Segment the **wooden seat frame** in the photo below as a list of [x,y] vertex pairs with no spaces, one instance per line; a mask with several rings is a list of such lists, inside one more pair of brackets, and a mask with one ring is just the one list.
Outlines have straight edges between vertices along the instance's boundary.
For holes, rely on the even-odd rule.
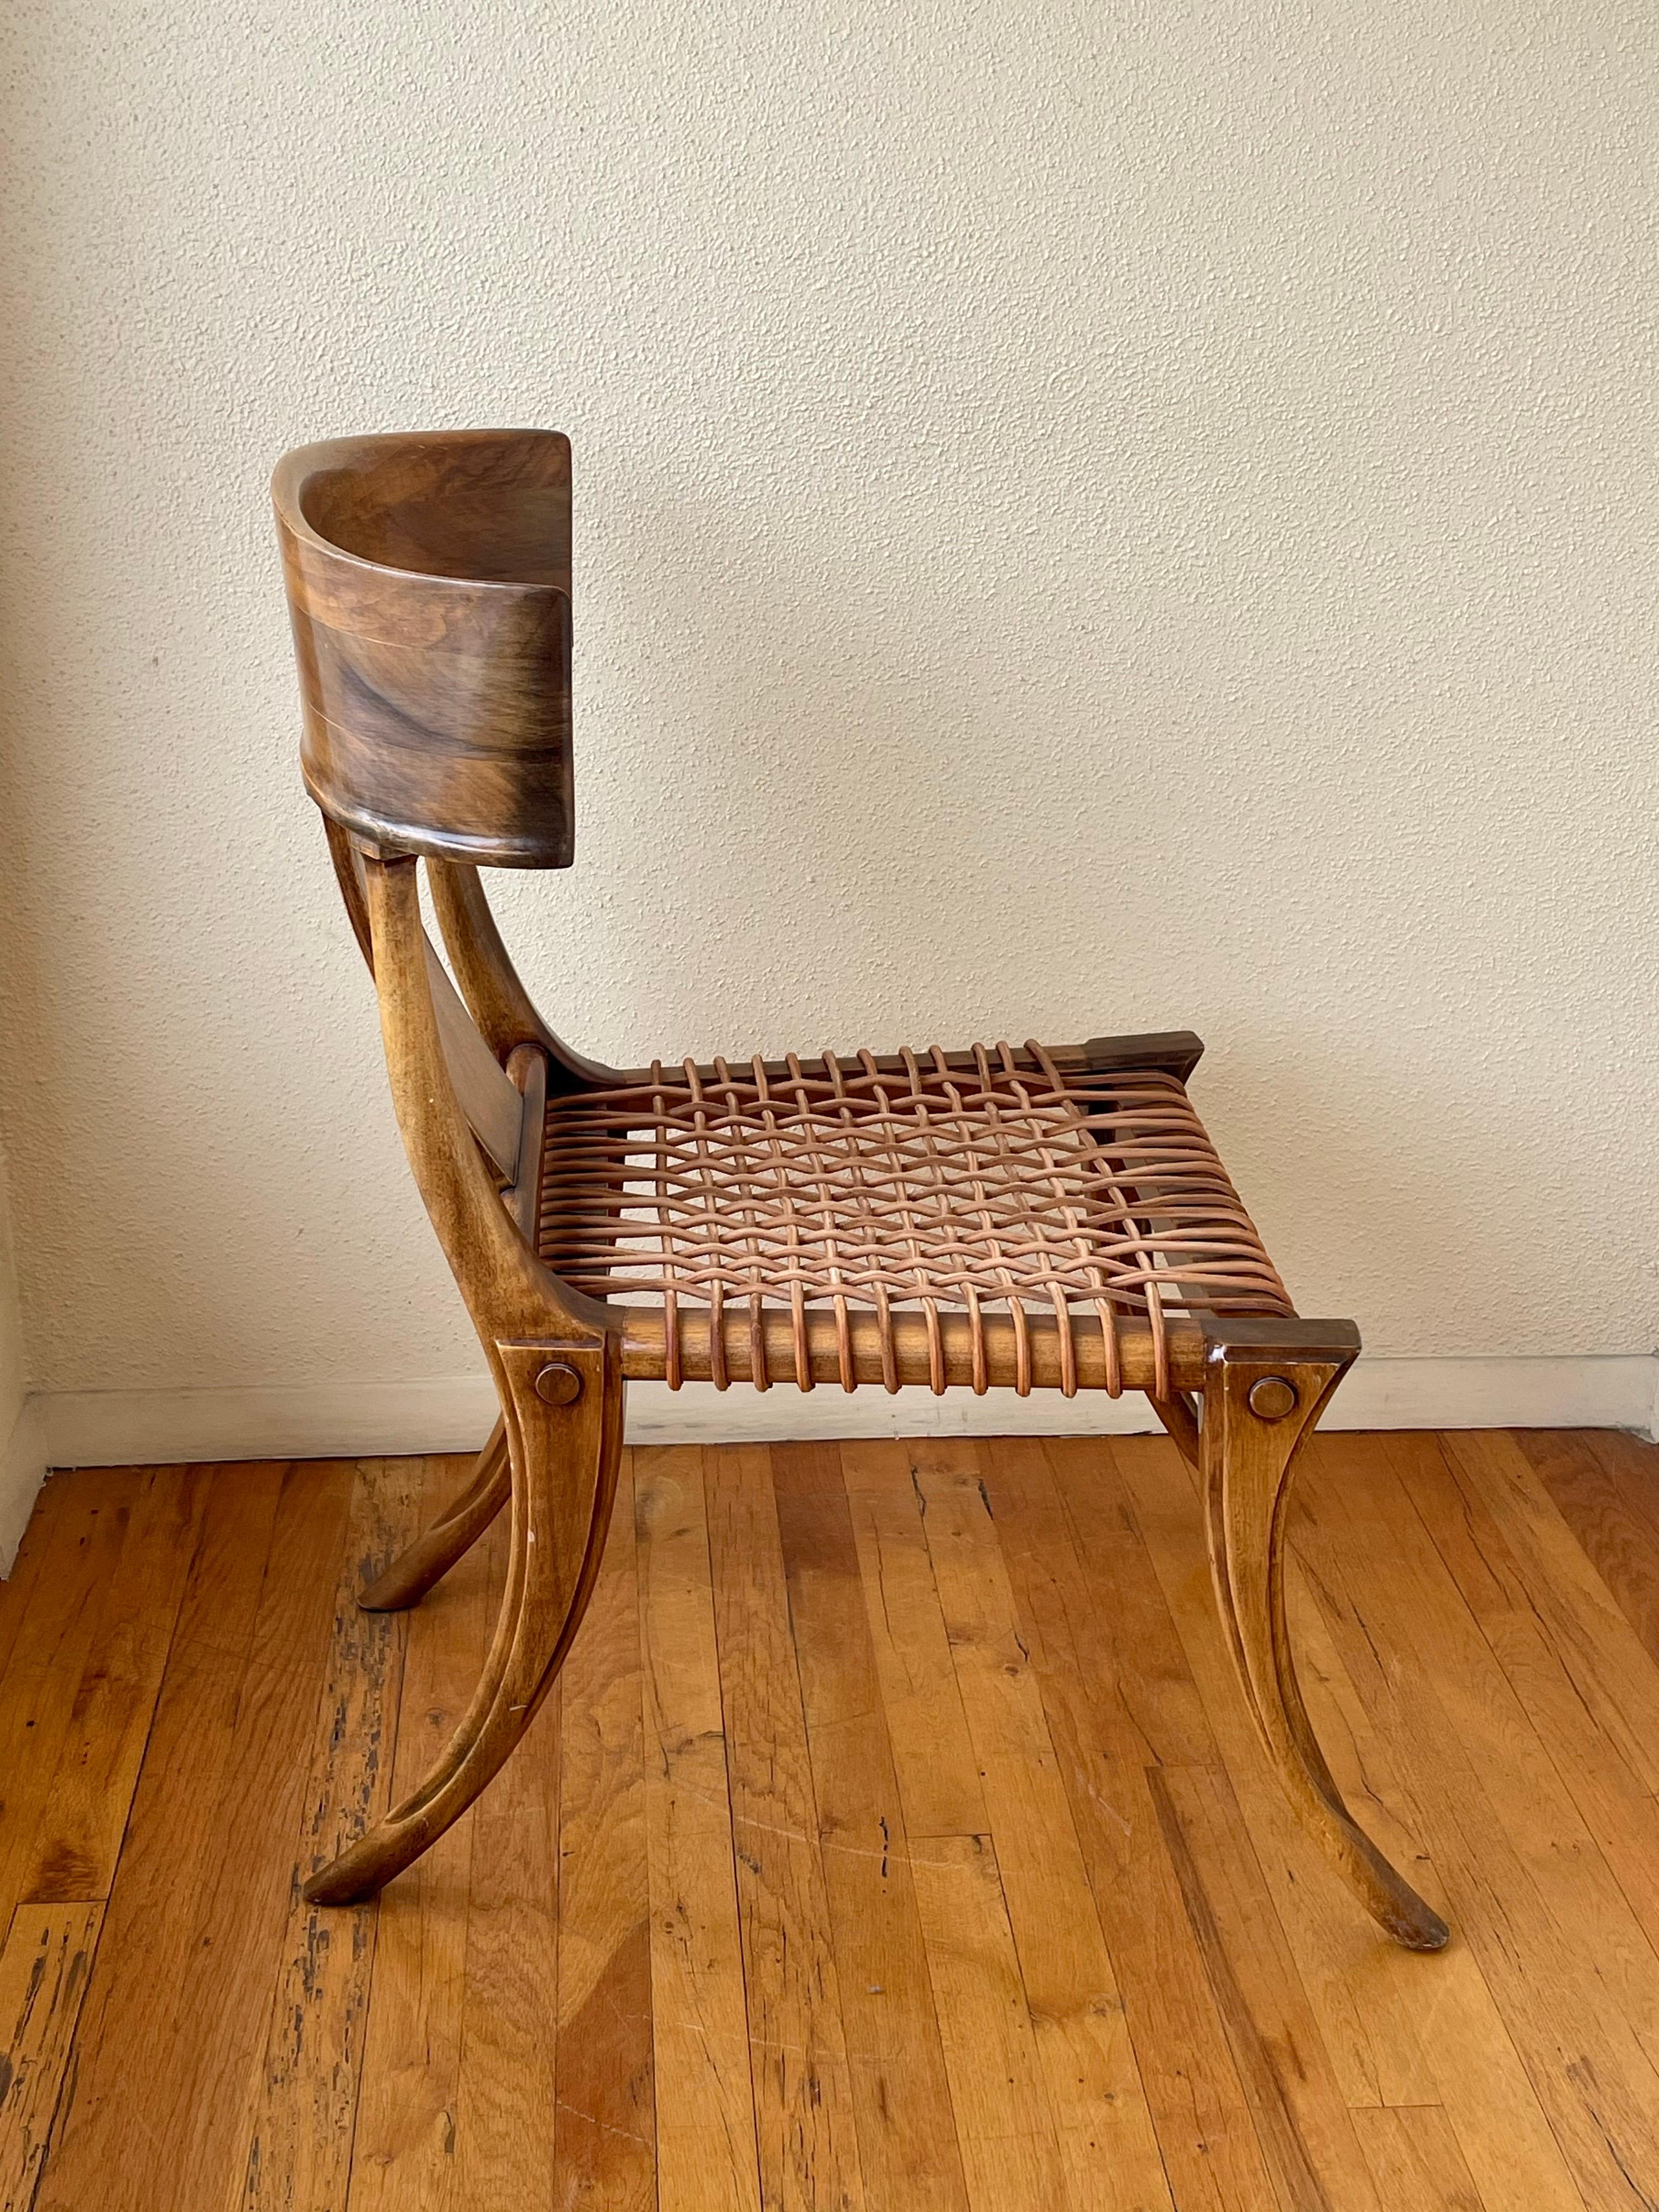
[[[627,1380],[766,1380],[766,1368],[825,1382],[1140,1389],[1200,1476],[1215,1595],[1237,1672],[1270,1759],[1304,1826],[1382,1928],[1408,1948],[1439,1948],[1447,1927],[1353,1821],[1320,1750],[1297,1682],[1284,1596],[1286,1510],[1297,1458],[1360,1346],[1353,1323],[1272,1313],[1109,1315],[1103,1321],[951,1311],[688,1313],[671,1328],[661,1305],[629,1306],[577,1291],[538,1256],[546,1102],[612,1090],[633,1079],[568,1049],[536,1012],[495,929],[476,864],[568,865],[568,445],[553,433],[462,433],[339,441],[286,456],[273,483],[307,711],[306,781],[320,805],[345,906],[374,980],[393,1104],[416,1182],[486,1354],[501,1413],[461,1497],[361,1598],[373,1610],[415,1604],[509,1507],[510,1557],[500,1614],[477,1691],[447,1749],[418,1787],[306,1885],[312,1901],[340,1905],[370,1896],[425,1851],[478,1796],[523,1735],[556,1678],[591,1596],[615,1491]],[[1066,1071],[1175,1069],[1184,1082],[1202,1047],[1182,1034],[1097,1041],[1053,1055]],[[494,526],[523,540],[534,526],[547,542],[533,560],[483,568],[475,553]],[[457,659],[467,674],[510,665],[507,713],[479,725],[477,686],[454,680]],[[423,727],[422,701],[467,700],[465,729]],[[416,879],[423,861],[448,967],[427,940]],[[434,673],[410,668],[410,642],[448,655]],[[563,753],[537,740],[562,714]]]

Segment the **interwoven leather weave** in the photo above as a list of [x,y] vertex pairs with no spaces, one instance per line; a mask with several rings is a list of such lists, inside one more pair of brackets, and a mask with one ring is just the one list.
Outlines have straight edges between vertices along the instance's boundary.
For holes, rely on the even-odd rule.
[[598,1297],[644,1297],[665,1307],[668,1382],[679,1387],[678,1316],[689,1304],[710,1310],[714,1382],[726,1387],[721,1317],[731,1304],[793,1315],[795,1376],[768,1375],[763,1353],[756,1381],[794,1379],[810,1388],[805,1317],[809,1308],[832,1308],[838,1320],[843,1386],[854,1387],[846,1319],[857,1308],[878,1316],[889,1388],[897,1388],[890,1327],[895,1310],[967,1310],[977,1350],[986,1308],[1012,1314],[1022,1391],[1030,1390],[1027,1310],[1051,1312],[1059,1323],[1063,1390],[1075,1389],[1073,1310],[1097,1314],[1106,1346],[1108,1389],[1119,1390],[1116,1325],[1127,1316],[1152,1325],[1163,1395],[1169,1393],[1164,1352],[1166,1316],[1194,1307],[1224,1314],[1291,1314],[1289,1297],[1176,1075],[1160,1068],[1061,1073],[1046,1048],[1031,1042],[955,1054],[902,1053],[898,1070],[880,1068],[872,1054],[776,1066],[653,1067],[629,1088],[584,1091],[550,1100],[545,1126],[538,1249],[549,1265],[574,1286]]

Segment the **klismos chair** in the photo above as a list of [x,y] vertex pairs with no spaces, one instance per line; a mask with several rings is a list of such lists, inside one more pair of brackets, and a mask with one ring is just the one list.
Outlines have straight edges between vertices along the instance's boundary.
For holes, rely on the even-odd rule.
[[[1014,1046],[605,1068],[574,1054],[539,1019],[492,924],[479,866],[566,867],[573,861],[568,441],[556,433],[483,431],[365,437],[300,448],[280,462],[273,485],[303,697],[303,769],[376,989],[394,1104],[413,1172],[495,1376],[501,1417],[462,1497],[362,1598],[379,1609],[413,1604],[511,1504],[510,1563],[501,1615],[478,1690],[451,1744],[420,1787],[307,1884],[315,1902],[364,1898],[413,1862],[474,1801],[526,1731],[575,1635],[592,1589],[613,1497],[629,1378],[682,1385],[1142,1391],[1202,1478],[1215,1590],[1229,1643],[1269,1757],[1301,1820],[1378,1922],[1405,1946],[1437,1948],[1447,1929],[1352,1820],[1314,1737],[1289,1650],[1283,1585],[1286,1486],[1298,1452],[1359,1346],[1350,1322],[1300,1320],[1186,1094],[1201,1045],[1190,1033]],[[416,874],[423,861],[449,969],[423,933]]]

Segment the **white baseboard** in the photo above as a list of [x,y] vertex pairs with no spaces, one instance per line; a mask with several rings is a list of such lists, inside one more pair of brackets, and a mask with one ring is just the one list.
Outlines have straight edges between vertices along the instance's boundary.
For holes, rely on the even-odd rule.
[[[392,1455],[477,1449],[495,1417],[490,1384],[483,1376],[441,1380],[175,1390],[61,1392],[44,1395],[45,1463],[56,1467]],[[789,1385],[759,1394],[744,1384],[722,1394],[696,1385],[674,1395],[660,1383],[629,1386],[629,1437],[638,1443],[774,1441],[879,1436],[1131,1433],[1158,1425],[1144,1397],[1085,1393],[1069,1401],[1049,1391],[1022,1400],[1005,1390],[978,1398],[963,1390],[936,1398],[924,1389],[844,1391],[823,1384],[807,1395]],[[1655,1433],[1659,1359],[1647,1354],[1537,1358],[1364,1357],[1334,1399],[1326,1425],[1352,1428],[1601,1426]],[[0,1481],[0,1556],[12,1487],[9,1474]]]
[[9,1574],[49,1463],[46,1425],[38,1398],[26,1397],[18,1413],[0,1461],[0,1578]]

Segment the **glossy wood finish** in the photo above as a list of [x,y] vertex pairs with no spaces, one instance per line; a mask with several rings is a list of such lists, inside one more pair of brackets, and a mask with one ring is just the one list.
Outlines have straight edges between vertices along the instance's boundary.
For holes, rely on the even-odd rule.
[[491,1049],[504,1063],[515,1048],[527,1042],[538,1045],[549,1064],[549,1090],[553,1092],[618,1080],[615,1072],[571,1050],[542,1020],[517,974],[499,933],[476,866],[434,861],[428,866],[428,880],[444,945],[472,1018]]
[[[503,1206],[456,1100],[434,1001],[412,859],[367,860],[362,875],[389,1075],[410,1168],[472,1317],[497,1385],[510,1468],[511,1553],[495,1632],[477,1689],[448,1742],[405,1797],[305,1886],[311,1902],[343,1905],[369,1894],[420,1856],[471,1803],[520,1740],[551,1684],[590,1596],[609,1516],[622,1435],[622,1376],[618,1334],[608,1310],[566,1291],[538,1261]],[[449,1559],[457,1528],[472,1535],[489,1523],[500,1494],[487,1472],[421,1561],[398,1560],[395,1578],[413,1586],[433,1559]],[[550,1389],[553,1374],[569,1387]]]
[[[466,1489],[385,1574],[363,1590],[361,1602],[369,1609],[398,1609],[416,1603],[466,1552],[509,1501],[511,1480],[503,1431],[499,1424],[479,1456]],[[621,1359],[623,1379],[660,1380],[665,1371],[664,1328],[661,1314],[641,1309],[622,1309]],[[933,1358],[926,1324],[918,1316],[904,1317],[896,1334],[901,1382],[925,1388]],[[1036,1316],[1029,1325],[1028,1346],[1036,1387],[1057,1388],[1061,1364],[1054,1325]],[[1206,1355],[1201,1333],[1191,1324],[1174,1326],[1170,1334],[1175,1373],[1184,1386],[1202,1385]],[[1012,1387],[1016,1376],[1016,1348],[1011,1323],[988,1325],[989,1381],[994,1387]],[[1153,1379],[1154,1353],[1150,1331],[1124,1333],[1123,1368],[1127,1387],[1146,1389]],[[811,1356],[817,1380],[833,1383],[840,1375],[841,1346],[832,1320],[823,1316],[811,1328]],[[1098,1328],[1078,1324],[1077,1363],[1080,1388],[1104,1387],[1104,1352]],[[863,1327],[852,1323],[852,1356],[860,1380],[878,1385],[884,1378],[883,1354],[874,1326]],[[1152,1401],[1194,1464],[1199,1464],[1199,1423],[1185,1397],[1173,1401]],[[726,1322],[726,1371],[738,1382],[749,1379],[750,1324],[744,1317]],[[684,1380],[708,1381],[713,1372],[706,1330],[686,1331]],[[954,1366],[966,1363],[965,1325],[948,1316],[940,1323],[945,1348]],[[783,1364],[791,1328],[781,1316],[769,1324],[774,1364]]]
[[[1047,1053],[1057,1069],[1067,1076],[1149,1069],[1165,1071],[1185,1081],[1203,1057],[1203,1042],[1192,1031],[1182,1030],[1093,1038],[1079,1044],[1046,1047]],[[592,1069],[588,1079],[617,1085],[649,1086],[652,1071],[646,1067],[616,1072]],[[946,1068],[969,1076],[975,1071],[975,1060],[971,1051],[947,1050],[942,1055]],[[884,1075],[902,1075],[907,1064],[901,1054],[872,1054],[872,1066]],[[786,1083],[793,1073],[787,1059],[762,1060],[762,1071],[774,1083]],[[863,1059],[842,1055],[836,1062],[845,1075],[856,1076],[864,1071]],[[701,1063],[697,1072],[710,1085],[720,1079],[712,1063]]]
[[[520,1094],[492,1052],[429,940],[425,945],[426,976],[449,1080],[462,1113],[505,1184],[518,1176],[527,1132]],[[374,972],[374,948],[364,882],[365,858],[345,831],[325,816],[325,826],[336,875],[353,929],[372,976]]]
[[1382,1925],[1407,1948],[1434,1951],[1448,1941],[1447,1925],[1393,1868],[1352,1819],[1314,1735],[1292,1657],[1284,1580],[1290,1485],[1295,1462],[1330,1395],[1359,1351],[1358,1331],[1347,1322],[1237,1321],[1206,1324],[1207,1380],[1200,1446],[1209,1547],[1217,1602],[1265,1745],[1303,1823]]
[[545,430],[408,434],[343,440],[299,448],[280,462],[272,483],[305,712],[302,765],[308,789],[329,817],[353,833],[410,851],[495,866],[567,866],[574,856],[574,811],[570,711],[570,456],[568,439]]
[[[324,813],[343,896],[375,982],[392,1095],[411,1168],[495,1379],[502,1419],[464,1495],[363,1592],[369,1609],[404,1607],[434,1586],[510,1504],[510,1558],[482,1680],[449,1740],[394,1808],[307,1882],[312,1902],[357,1900],[411,1863],[463,1815],[531,1723],[590,1600],[616,1480],[624,1378],[899,1387],[1144,1389],[1206,1483],[1216,1592],[1246,1692],[1290,1800],[1364,1904],[1403,1945],[1443,1944],[1446,1929],[1352,1820],[1316,1741],[1291,1660],[1282,1587],[1284,1517],[1291,1464],[1358,1343],[1348,1323],[1302,1324],[1184,1090],[1202,1046],[1190,1032],[843,1060],[617,1074],[573,1053],[537,1015],[497,933],[475,864],[566,866],[572,857],[569,443],[558,433],[471,431],[343,440],[286,455],[272,482],[301,677],[305,781]],[[962,1856],[928,1893],[943,1926],[960,1911],[995,1951],[978,1862]],[[414,856],[424,854],[448,969],[422,928]],[[1209,1306],[1272,1317],[1212,1328],[1193,1316]]]
[[386,1570],[362,1588],[357,1601],[366,1612],[398,1611],[417,1603],[479,1540],[512,1498],[512,1475],[505,1424],[499,1420],[477,1459],[465,1488]]
[[546,1708],[496,1784],[378,1905],[319,1911],[299,1885],[360,1818],[418,1781],[471,1695],[508,1565],[504,1522],[411,1614],[363,1614],[351,1597],[467,1478],[465,1461],[93,1472],[52,1478],[0,1605],[0,2204],[8,2212],[483,2212],[524,2206],[699,2212],[723,2201],[873,2212],[1637,2212],[1659,2195],[1652,1746],[1659,1741],[1659,1449],[1612,1434],[1318,1436],[1303,1454],[1285,1550],[1286,1597],[1310,1710],[1342,1790],[1459,1935],[1442,1954],[1412,1958],[1378,1936],[1274,1784],[1207,1589],[1201,1486],[1163,1439],[895,1443],[629,1453],[588,1620]]
[[[374,1826],[304,1884],[308,1902],[343,1905],[370,1896],[423,1853],[470,1807],[516,1747],[550,1688],[592,1592],[611,1507],[622,1436],[621,1377],[605,1345],[538,1343],[500,1348],[507,1382],[507,1437],[512,1464],[510,1554],[495,1632],[476,1691],[448,1741],[412,1788]],[[577,1399],[567,1407],[544,1405],[535,1386],[551,1358],[580,1378]]]
[[[894,1316],[890,1329],[896,1378],[901,1384],[927,1388],[934,1370],[935,1346],[951,1384],[971,1388],[974,1375],[973,1344],[965,1316],[940,1313],[935,1333],[918,1312]],[[631,1379],[661,1379],[666,1372],[664,1319],[659,1310],[619,1307],[624,1374]],[[988,1387],[1012,1389],[1018,1370],[1018,1346],[1013,1323],[1006,1316],[992,1314],[981,1322]],[[1063,1373],[1059,1333],[1052,1318],[1034,1313],[1024,1332],[1034,1389],[1059,1389]],[[846,1322],[852,1364],[859,1382],[880,1387],[887,1372],[880,1333],[873,1316],[853,1313]],[[1080,1316],[1073,1323],[1077,1387],[1083,1389],[1105,1389],[1108,1370],[1102,1331],[1092,1316]],[[1165,1329],[1171,1372],[1178,1387],[1200,1388],[1205,1374],[1202,1338],[1195,1323],[1176,1322]],[[834,1315],[811,1312],[805,1321],[811,1368],[816,1381],[832,1383],[840,1381],[840,1339]],[[1155,1376],[1155,1354],[1151,1329],[1127,1324],[1119,1329],[1122,1382],[1127,1389],[1149,1389]],[[680,1322],[682,1378],[700,1382],[711,1377],[710,1323],[707,1315],[686,1315]],[[727,1313],[723,1323],[726,1372],[734,1383],[750,1380],[753,1352],[751,1323],[747,1312]],[[772,1372],[789,1373],[794,1333],[786,1312],[767,1316],[762,1328]]]

